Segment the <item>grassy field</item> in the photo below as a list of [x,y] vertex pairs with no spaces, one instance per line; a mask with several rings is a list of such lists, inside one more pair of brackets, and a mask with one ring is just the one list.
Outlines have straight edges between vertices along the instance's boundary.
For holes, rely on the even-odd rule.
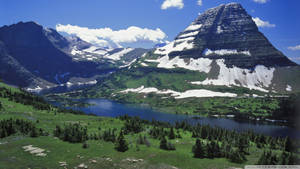
[[[255,144],[251,142],[250,155],[246,156],[248,160],[242,164],[233,163],[224,158],[206,159],[194,159],[191,151],[196,139],[191,137],[192,133],[180,130],[181,137],[171,141],[176,147],[176,151],[168,151],[159,149],[159,140],[151,138],[148,134],[147,129],[139,134],[146,135],[149,139],[151,146],[139,145],[136,144],[137,134],[131,134],[124,136],[129,144],[129,150],[123,153],[119,152],[114,149],[114,143],[108,142],[101,140],[90,140],[86,143],[90,146],[86,149],[82,148],[82,143],[75,144],[66,142],[52,136],[56,125],[62,125],[72,123],[79,123],[88,128],[88,133],[92,133],[109,128],[115,128],[119,131],[125,123],[119,119],[82,115],[78,115],[67,113],[58,113],[56,108],[52,107],[50,111],[46,111],[38,110],[28,105],[24,105],[11,101],[6,98],[0,98],[0,101],[4,107],[1,111],[0,120],[4,119],[13,118],[25,119],[34,123],[39,129],[40,127],[51,134],[48,136],[42,136],[34,138],[20,134],[16,134],[2,139],[0,139],[0,168],[8,169],[25,168],[64,168],[60,162],[66,162],[66,168],[73,168],[83,164],[91,168],[174,168],[185,168],[189,169],[202,168],[216,168],[220,169],[234,167],[242,167],[247,164],[255,164],[264,150],[256,148]],[[32,145],[39,148],[45,149],[46,157],[40,157],[25,151],[22,147]],[[16,89],[11,89],[17,92],[20,92]]]

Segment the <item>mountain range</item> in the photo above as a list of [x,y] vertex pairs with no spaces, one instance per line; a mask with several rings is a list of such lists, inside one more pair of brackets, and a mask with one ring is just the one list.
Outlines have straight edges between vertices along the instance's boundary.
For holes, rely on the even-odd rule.
[[242,6],[237,3],[228,3],[208,10],[199,16],[183,31],[171,42],[163,47],[159,47],[146,53],[127,69],[116,73],[102,81],[94,88],[87,90],[88,93],[97,97],[114,97],[118,98],[122,95],[130,95],[134,93],[146,97],[150,94],[155,94],[162,98],[172,97],[176,99],[180,99],[194,97],[212,97],[216,96],[227,97],[235,97],[275,95],[287,94],[300,91],[300,66],[288,59],[283,53],[276,49],[264,35],[259,30],[252,18]]
[[[0,28],[0,76],[5,82],[23,87],[33,91],[36,89],[49,88],[54,86],[68,84],[102,82],[90,91],[103,90],[104,86],[110,86],[110,93],[126,94],[131,92],[140,93],[155,93],[161,95],[170,95],[176,98],[215,96],[235,96],[254,92],[263,94],[270,93],[287,93],[300,91],[300,67],[295,63],[289,60],[283,53],[276,49],[260,31],[252,18],[239,3],[229,3],[208,10],[199,16],[169,44],[159,44],[152,50],[137,48],[100,48],[82,40],[76,36],[70,37],[64,37],[55,30],[50,28],[45,28],[33,22],[20,23]],[[116,72],[104,79],[99,79],[100,75]]]
[[44,88],[49,88],[57,86],[57,85],[95,83],[97,78],[100,75],[106,74],[114,71],[131,63],[135,58],[139,57],[148,50],[146,49],[121,48],[115,49],[103,49],[84,41],[77,37],[65,37],[59,34],[56,30],[49,28],[44,28],[40,25],[34,22],[21,22],[8,26],[4,26],[0,28],[0,77],[4,82],[26,88],[32,91],[37,91]]

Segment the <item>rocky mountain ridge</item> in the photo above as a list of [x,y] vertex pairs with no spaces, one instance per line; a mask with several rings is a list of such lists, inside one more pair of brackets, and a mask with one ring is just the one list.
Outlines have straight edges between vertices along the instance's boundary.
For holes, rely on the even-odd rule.
[[[201,73],[207,78],[195,81],[188,80],[181,83],[193,84],[193,88],[217,87],[216,86],[225,88],[240,87],[267,93],[272,92],[287,92],[300,91],[299,85],[300,83],[300,67],[295,63],[291,61],[281,52],[275,48],[259,30],[252,18],[240,4],[236,3],[230,3],[210,9],[198,16],[196,20],[177,36],[173,41],[166,45],[146,54],[143,58],[139,59],[136,65],[132,67],[133,71],[140,69],[167,69],[171,70],[184,69],[188,71],[196,71]],[[158,86],[149,86],[153,88]]]
[[[30,91],[32,89],[50,88],[59,85],[80,83],[80,84],[95,81],[99,75],[111,72],[116,70],[123,66],[127,66],[135,59],[148,50],[141,49],[117,49],[100,49],[84,41],[77,37],[64,37],[55,30],[50,28],[45,28],[34,22],[19,22],[19,23],[7,26],[0,27],[0,60],[1,64],[0,73],[0,78],[7,83],[23,87],[30,87]],[[107,50],[105,55],[100,54],[102,50]],[[117,60],[111,59],[117,57]]]

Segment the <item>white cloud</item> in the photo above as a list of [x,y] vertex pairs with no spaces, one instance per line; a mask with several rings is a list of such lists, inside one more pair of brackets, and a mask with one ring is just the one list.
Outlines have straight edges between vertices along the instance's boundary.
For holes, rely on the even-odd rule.
[[75,35],[86,41],[98,46],[103,47],[121,47],[121,43],[126,43],[147,42],[151,42],[155,43],[163,41],[167,36],[166,35],[162,30],[158,28],[154,30],[153,29],[143,28],[138,27],[134,26],[128,27],[127,29],[117,30],[113,30],[110,28],[103,28],[91,29],[87,27],[82,27],[74,25],[66,24],[68,25],[57,24],[56,26],[56,30],[60,32],[64,32],[70,35]]
[[252,0],[257,3],[263,4],[268,2],[268,0]]
[[264,21],[257,17],[254,18],[252,18],[254,22],[255,22],[258,27],[271,27],[269,28],[274,27],[277,25],[269,23],[269,21]]
[[291,50],[295,51],[300,50],[300,45],[296,45],[298,46],[293,46],[287,48],[290,50]]
[[199,6],[202,6],[202,0],[198,0],[197,3]]
[[165,0],[161,6],[161,9],[164,10],[165,10],[172,7],[180,9],[182,9],[184,6],[183,0]]

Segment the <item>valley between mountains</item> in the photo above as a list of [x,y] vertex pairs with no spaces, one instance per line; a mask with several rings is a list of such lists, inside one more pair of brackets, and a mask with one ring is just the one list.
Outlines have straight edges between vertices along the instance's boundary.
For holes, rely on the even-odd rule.
[[49,95],[52,99],[63,98],[106,98],[126,103],[147,104],[158,110],[171,113],[184,114],[199,114],[205,116],[233,116],[238,119],[256,121],[270,121],[287,122],[294,125],[296,121],[296,107],[289,108],[282,106],[288,102],[296,102],[291,104],[295,105],[299,94],[300,74],[300,66],[290,60],[282,53],[276,49],[258,29],[252,18],[240,4],[232,3],[207,10],[202,14],[183,31],[171,42],[164,46],[151,50],[139,57],[127,67],[121,69],[102,79],[93,87],[65,94]]
[[59,30],[45,27],[35,22],[21,22],[0,27],[0,169],[21,168],[128,168],[163,169],[196,168],[223,169],[242,168],[248,165],[300,165],[300,133],[300,66],[275,47],[259,29],[253,18],[240,3],[227,3],[209,9],[202,13],[170,42],[156,44],[150,49],[116,46],[103,47],[86,41],[75,35],[60,34]]

